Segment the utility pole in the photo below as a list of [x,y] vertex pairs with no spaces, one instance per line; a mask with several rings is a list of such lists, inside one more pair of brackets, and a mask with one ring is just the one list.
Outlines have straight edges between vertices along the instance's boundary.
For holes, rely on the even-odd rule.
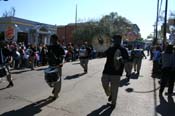
[[[75,15],[75,27],[74,30],[75,28],[75,33],[78,33],[77,32],[77,5],[76,3]],[[76,39],[75,37],[74,39]],[[78,34],[76,34],[76,35],[77,35]]]
[[163,32],[163,51],[165,49],[166,45],[166,33],[167,29],[166,31],[167,27],[167,12],[168,4],[168,0],[166,0],[165,7],[165,13],[164,22],[163,29],[164,27]]
[[77,5],[76,3],[76,7],[75,16],[75,28],[77,28]]
[[157,0],[157,9],[156,20],[155,29],[154,27],[155,31],[155,36],[153,41],[153,45],[157,44],[158,36],[158,28],[157,30],[158,26],[158,22],[159,12],[159,0]]

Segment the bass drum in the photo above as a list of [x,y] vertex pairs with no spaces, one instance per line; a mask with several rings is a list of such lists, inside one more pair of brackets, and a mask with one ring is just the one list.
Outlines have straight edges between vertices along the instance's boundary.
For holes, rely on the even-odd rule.
[[58,68],[56,67],[48,67],[48,68],[44,70],[45,78],[46,83],[51,87],[53,87],[55,82],[60,81],[60,77]]

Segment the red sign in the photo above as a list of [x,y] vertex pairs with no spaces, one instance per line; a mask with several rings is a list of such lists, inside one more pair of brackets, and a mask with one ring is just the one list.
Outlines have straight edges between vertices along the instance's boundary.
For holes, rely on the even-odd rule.
[[14,28],[12,26],[8,26],[5,33],[6,37],[6,39],[11,40],[13,39],[14,35]]

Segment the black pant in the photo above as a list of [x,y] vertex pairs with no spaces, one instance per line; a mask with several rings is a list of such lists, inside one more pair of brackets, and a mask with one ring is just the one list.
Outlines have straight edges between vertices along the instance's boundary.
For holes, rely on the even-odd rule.
[[163,92],[165,87],[166,87],[167,84],[168,86],[168,94],[172,94],[173,92],[175,77],[173,76],[173,72],[171,68],[164,68],[162,71],[161,83],[159,84],[161,84],[160,87],[160,91],[158,92],[162,93]]
[[158,74],[162,71],[160,71],[161,69],[160,70],[161,65],[160,65],[159,61],[153,61],[153,68],[152,73],[154,74]]

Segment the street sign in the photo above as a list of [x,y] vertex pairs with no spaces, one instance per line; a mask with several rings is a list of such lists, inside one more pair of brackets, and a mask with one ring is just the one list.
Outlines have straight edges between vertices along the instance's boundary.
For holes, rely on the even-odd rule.
[[15,33],[14,27],[12,26],[8,26],[5,33],[5,36],[8,41],[12,41],[14,37]]

